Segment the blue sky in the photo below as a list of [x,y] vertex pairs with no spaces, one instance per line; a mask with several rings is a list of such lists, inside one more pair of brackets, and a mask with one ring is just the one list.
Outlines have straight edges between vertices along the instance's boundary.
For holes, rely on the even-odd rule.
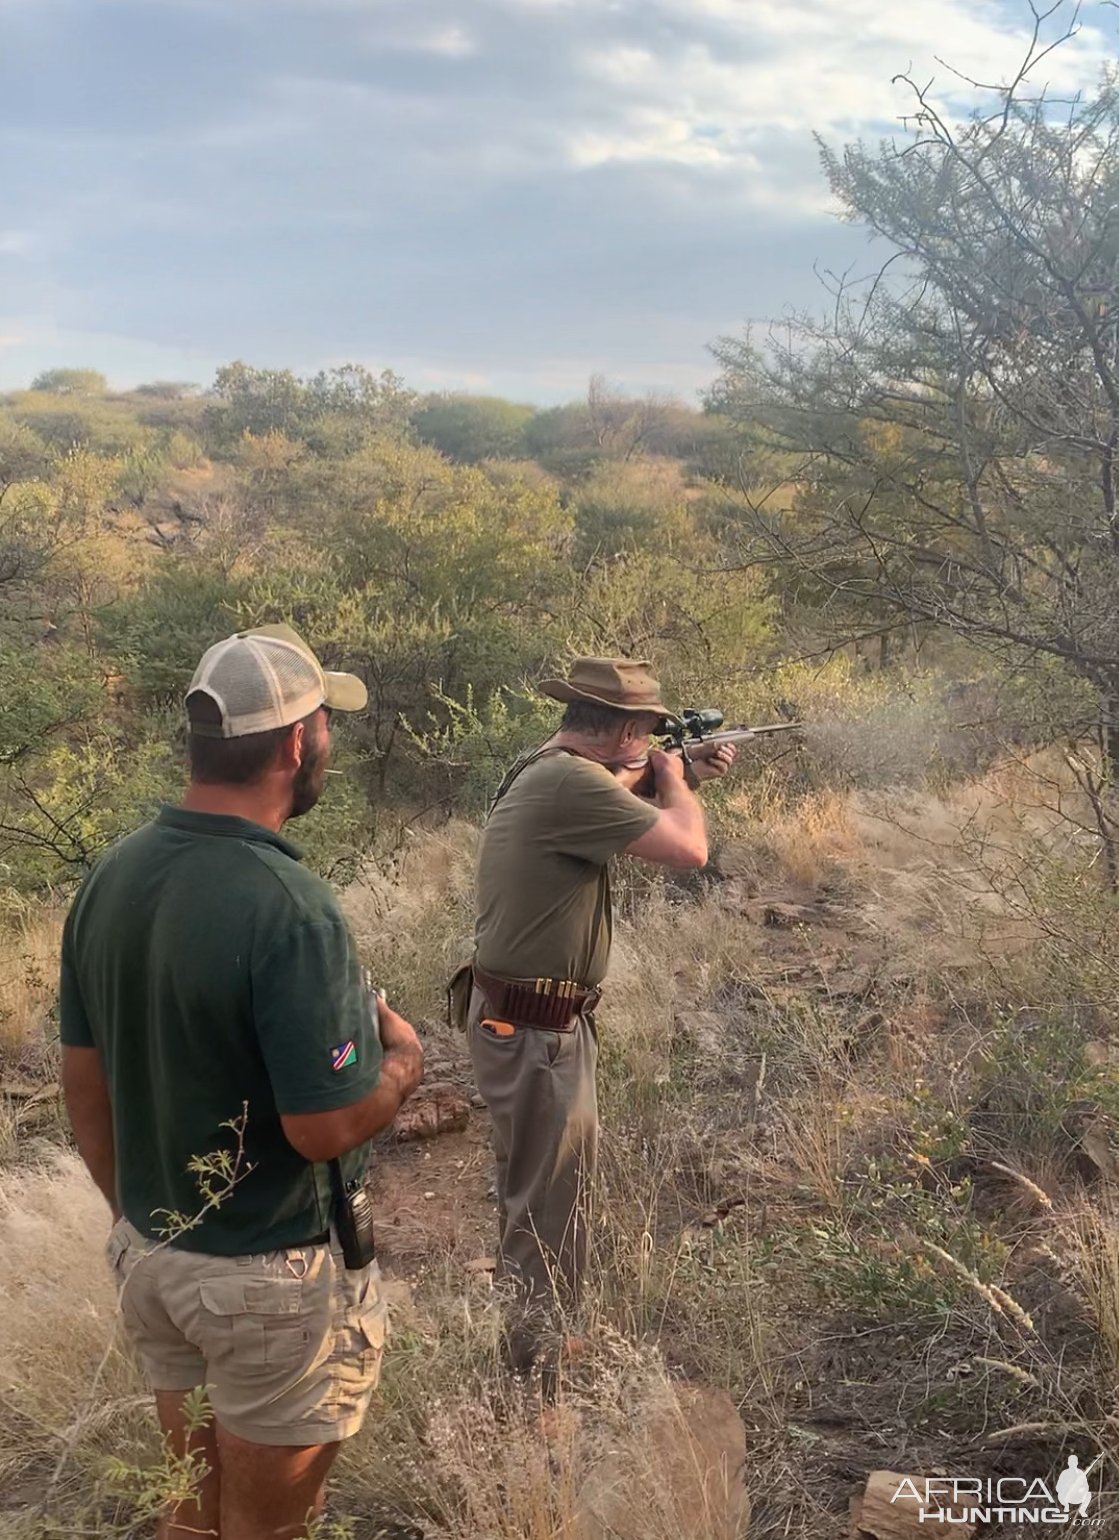
[[[874,258],[862,234],[835,221],[818,169],[813,130],[834,143],[892,133],[907,101],[897,70],[936,76],[957,111],[965,106],[937,54],[980,78],[1003,78],[1020,55],[1029,11],[1014,0],[469,0],[0,0],[0,389],[24,384],[41,368],[60,364],[99,367],[120,387],[159,377],[209,382],[217,365],[235,358],[305,371],[346,360],[395,369],[416,388],[466,388],[544,402],[579,395],[594,371],[630,388],[668,390],[691,400],[713,374],[706,344],[717,335],[818,299],[814,265],[866,267]],[[1119,12],[1090,2],[1079,39],[1047,61],[1045,77],[1062,90],[1093,80],[1114,48]]]

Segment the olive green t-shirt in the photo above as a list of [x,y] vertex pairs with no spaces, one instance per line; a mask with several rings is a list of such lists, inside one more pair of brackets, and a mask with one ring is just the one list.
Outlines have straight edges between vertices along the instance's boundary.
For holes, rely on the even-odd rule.
[[[119,1206],[132,1225],[151,1238],[173,1230],[176,1247],[222,1255],[243,1255],[304,1244],[327,1231],[332,1195],[327,1166],[310,1164],[286,1141],[279,1115],[335,1110],[364,1098],[378,1084],[382,1054],[376,1016],[347,927],[328,884],[300,864],[299,851],[279,835],[244,819],[164,807],[156,819],[113,847],[85,881],[68,915],[63,938],[60,1007],[62,1043],[99,1049],[111,1096]],[[237,1134],[226,1125],[245,1111],[243,1147],[234,1188],[208,1212],[190,1162],[237,1150]],[[368,1146],[342,1161],[347,1179],[365,1166]],[[211,1186],[228,1186],[219,1172]]]
[[481,968],[507,978],[548,977],[573,980],[593,988],[604,979],[609,959],[612,925],[608,863],[612,857],[645,834],[657,820],[657,810],[624,788],[607,768],[567,752],[555,752],[522,769],[492,811],[482,837],[477,874],[476,959]]

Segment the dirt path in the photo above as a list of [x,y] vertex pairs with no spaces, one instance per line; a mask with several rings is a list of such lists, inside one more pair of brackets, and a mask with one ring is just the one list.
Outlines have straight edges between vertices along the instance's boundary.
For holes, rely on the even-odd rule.
[[462,1267],[484,1254],[492,1253],[496,1237],[496,1205],[492,1196],[493,1170],[486,1113],[473,1110],[465,1132],[440,1134],[428,1140],[379,1146],[374,1161],[378,1249],[386,1273],[418,1284],[433,1266],[449,1259]]

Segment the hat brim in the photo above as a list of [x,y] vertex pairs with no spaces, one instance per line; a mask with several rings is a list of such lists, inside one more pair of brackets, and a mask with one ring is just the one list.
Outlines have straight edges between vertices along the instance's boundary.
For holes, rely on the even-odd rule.
[[348,673],[324,671],[325,693],[324,704],[332,710],[347,712],[356,712],[364,709],[368,701],[368,692],[364,683],[357,677]]
[[659,716],[669,726],[682,726],[682,720],[661,702],[635,704],[631,703],[621,703],[578,689],[564,679],[545,679],[537,685],[538,692],[563,703],[585,701],[600,705],[627,715],[651,714]]

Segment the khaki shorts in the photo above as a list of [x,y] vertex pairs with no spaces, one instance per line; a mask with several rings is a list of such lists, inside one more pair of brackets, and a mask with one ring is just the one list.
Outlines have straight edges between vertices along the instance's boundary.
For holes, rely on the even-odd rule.
[[265,1445],[315,1445],[342,1440],[358,1432],[379,1378],[387,1327],[387,1315],[376,1261],[360,1272],[347,1272],[338,1253],[325,1244],[248,1256],[222,1257],[187,1251],[148,1240],[123,1218],[110,1233],[106,1252],[119,1289],[123,1321],[153,1390],[183,1391],[205,1384],[218,1423],[240,1438]]

